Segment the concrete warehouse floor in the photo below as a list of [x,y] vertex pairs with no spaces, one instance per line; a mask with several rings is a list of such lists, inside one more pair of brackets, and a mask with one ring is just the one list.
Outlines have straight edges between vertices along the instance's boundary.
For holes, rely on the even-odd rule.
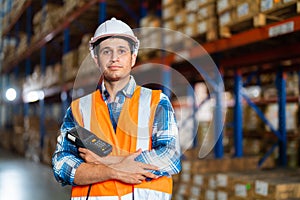
[[63,200],[70,199],[70,186],[62,187],[54,178],[53,173],[51,167],[44,164],[33,162],[26,159],[10,152],[6,150],[0,149],[0,200],[30,200],[34,199],[39,200]]

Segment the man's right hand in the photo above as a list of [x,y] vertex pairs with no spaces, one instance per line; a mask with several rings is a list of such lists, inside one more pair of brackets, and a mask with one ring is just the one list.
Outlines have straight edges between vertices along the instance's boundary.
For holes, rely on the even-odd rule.
[[116,175],[115,179],[119,180],[126,183],[134,184],[138,184],[140,183],[147,178],[155,179],[159,177],[147,170],[158,170],[158,167],[150,164],[141,163],[134,160],[137,156],[141,154],[142,150],[140,148],[138,151],[123,158],[120,162],[115,164],[109,165],[109,167],[111,167],[116,171]]

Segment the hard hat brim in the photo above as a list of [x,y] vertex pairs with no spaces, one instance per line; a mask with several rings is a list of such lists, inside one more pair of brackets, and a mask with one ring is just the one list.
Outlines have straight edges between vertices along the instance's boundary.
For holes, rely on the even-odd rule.
[[92,46],[95,43],[99,40],[104,38],[106,39],[110,37],[115,37],[119,36],[122,37],[127,38],[138,44],[139,43],[138,39],[134,36],[130,36],[132,35],[117,33],[119,34],[106,34],[96,37],[91,38],[90,42],[89,42]]

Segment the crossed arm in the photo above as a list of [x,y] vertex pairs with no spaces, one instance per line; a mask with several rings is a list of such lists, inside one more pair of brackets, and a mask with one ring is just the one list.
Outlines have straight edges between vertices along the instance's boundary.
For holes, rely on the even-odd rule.
[[133,184],[138,184],[147,178],[159,178],[157,176],[147,170],[159,170],[156,166],[135,161],[134,159],[143,151],[139,150],[134,153],[124,157],[118,156],[109,156],[102,158],[95,154],[89,150],[84,148],[79,148],[79,155],[84,159],[85,163],[82,163],[77,169],[75,174],[74,183],[78,185],[85,185],[98,182],[115,179],[126,183]]

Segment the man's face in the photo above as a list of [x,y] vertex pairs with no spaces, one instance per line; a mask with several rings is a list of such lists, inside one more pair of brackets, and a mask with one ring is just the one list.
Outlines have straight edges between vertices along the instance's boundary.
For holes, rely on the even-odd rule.
[[103,73],[105,79],[109,81],[119,81],[119,80],[128,78],[130,74],[131,69],[134,65],[136,60],[136,55],[131,53],[130,47],[128,41],[125,40],[120,38],[108,38],[100,43],[99,46],[99,50],[97,53],[98,56],[97,61],[100,68]]

